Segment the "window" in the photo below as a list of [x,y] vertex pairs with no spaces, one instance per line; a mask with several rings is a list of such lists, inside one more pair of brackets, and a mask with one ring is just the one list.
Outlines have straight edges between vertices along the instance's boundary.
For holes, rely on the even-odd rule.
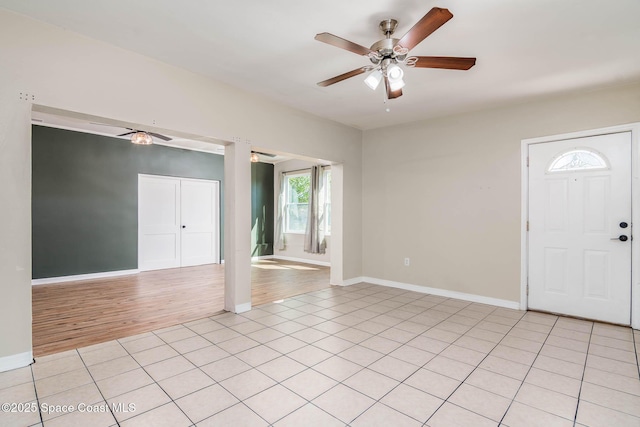
[[[309,201],[310,197],[310,173],[301,173],[297,174],[287,174],[285,185],[285,233],[293,233],[304,234],[307,226]],[[331,232],[331,170],[325,169],[323,175],[323,193],[320,197],[324,199],[325,202],[322,228],[327,236]]]
[[304,233],[307,224],[309,197],[310,193],[310,173],[304,174],[286,175],[286,187],[285,230],[286,233]]
[[548,172],[559,172],[602,169],[608,169],[608,165],[605,159],[600,153],[587,149],[575,149],[556,156],[552,161],[548,169]]

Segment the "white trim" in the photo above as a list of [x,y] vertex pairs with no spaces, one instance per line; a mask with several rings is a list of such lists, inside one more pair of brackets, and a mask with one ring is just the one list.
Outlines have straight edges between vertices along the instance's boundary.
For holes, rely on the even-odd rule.
[[528,233],[527,229],[528,213],[528,202],[529,198],[528,193],[529,186],[528,161],[528,144],[524,139],[521,143],[521,192],[522,196],[521,203],[521,261],[520,288],[520,307],[524,310],[528,309],[527,287],[528,285]]
[[32,351],[22,353],[0,358],[0,372],[3,372],[24,367],[30,365],[33,361],[33,356]]
[[364,282],[364,277],[356,277],[349,279],[340,281],[340,283],[331,283],[331,285],[340,286],[349,286]]
[[250,302],[248,303],[240,304],[235,306],[234,313],[239,314],[246,312],[251,310],[252,306]]
[[278,255],[274,255],[272,259],[279,259],[281,260],[297,262],[310,264],[330,267],[331,263],[329,262],[312,260],[310,259],[291,257],[282,256]]
[[86,274],[67,276],[54,277],[37,279],[32,279],[32,286],[40,285],[61,283],[86,280],[107,278],[114,277],[138,274],[140,271],[137,269],[133,269],[129,270],[125,270],[106,272]]
[[434,295],[490,305],[516,310],[520,310],[520,304],[517,302],[478,295],[465,293],[443,289],[416,285],[368,277],[363,277],[362,281],[373,284],[385,286],[421,293]]
[[[614,126],[542,137],[525,139],[521,140],[521,156],[522,160],[521,175],[521,191],[522,197],[521,206],[521,305],[525,310],[527,306],[526,284],[528,276],[528,250],[526,224],[528,217],[528,210],[529,190],[527,160],[529,146],[532,144],[596,136],[624,132],[631,132],[632,150],[632,224],[640,224],[640,165],[638,157],[640,153],[640,122]],[[631,305],[631,328],[640,329],[640,281],[636,281],[640,271],[640,238],[632,239],[632,277],[631,290],[632,294]]]

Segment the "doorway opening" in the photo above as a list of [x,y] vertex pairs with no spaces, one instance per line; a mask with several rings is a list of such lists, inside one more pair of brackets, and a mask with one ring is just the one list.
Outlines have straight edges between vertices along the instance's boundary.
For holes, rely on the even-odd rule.
[[[224,307],[224,264],[213,264],[184,268],[171,268],[155,271],[141,271],[137,262],[116,274],[102,275],[99,268],[85,274],[44,273],[41,277],[35,276],[34,285],[41,279],[57,278],[55,285],[35,286],[33,290],[33,337],[35,355],[39,356],[82,346],[90,345],[116,338],[142,333],[212,315]],[[306,274],[328,274],[328,267],[312,265],[287,261],[285,270],[273,269],[270,273],[278,273],[281,278],[265,277],[256,277],[265,286],[273,289],[276,284],[294,280],[299,283],[294,293],[277,296],[278,299],[310,291],[304,285],[313,282]],[[94,203],[105,221],[95,221],[95,216],[87,215],[79,219],[105,231],[104,239],[113,243],[117,240],[107,226],[110,220],[116,225],[124,219],[131,220],[126,215],[112,214],[106,210],[114,204]],[[76,119],[72,112],[69,117],[56,110],[56,117],[69,123],[50,127],[58,131],[81,131],[74,122],[79,120],[91,126],[102,126],[89,121],[101,119],[84,117]],[[145,296],[149,297],[144,304],[152,309],[144,319],[127,311],[122,301],[140,302],[137,298]],[[91,174],[96,168],[87,172],[85,180],[92,180],[100,190],[112,195],[118,193],[112,181],[99,182]],[[131,246],[115,248],[110,253],[99,258],[111,261],[130,252],[136,245],[134,241]],[[77,341],[59,329],[66,321],[72,334],[86,327],[85,340]],[[94,157],[112,166],[123,159],[118,155],[112,156],[110,164],[105,157],[87,150],[87,159]],[[171,147],[186,157],[191,153],[202,154],[202,150],[197,147]],[[137,200],[137,180],[138,172],[151,173],[147,159],[144,168],[135,173],[130,181],[134,183],[133,197]],[[42,125],[47,118],[34,109],[33,125]],[[58,347],[58,343],[41,342],[40,337],[58,336],[64,347]],[[94,239],[92,243],[84,247],[76,247],[82,252],[88,253],[96,249],[98,240]],[[92,305],[89,293],[103,299],[105,306]],[[72,310],[81,310],[85,317],[78,321],[74,321]],[[176,287],[175,283],[192,284],[183,292]],[[102,128],[93,135],[114,137]],[[138,236],[137,227],[127,231],[127,237]],[[178,299],[192,294],[195,299],[191,302]],[[68,175],[69,169],[58,168],[56,173]],[[132,146],[128,141],[121,141],[121,145],[125,150]],[[178,309],[176,313],[171,314],[164,312],[162,308]],[[223,262],[222,244],[216,260]],[[105,335],[97,326],[119,336]],[[56,203],[73,200],[68,198],[57,198]],[[50,265],[57,266],[63,265],[54,258]],[[157,149],[153,147],[136,147],[136,150]],[[209,140],[192,142],[213,145]],[[135,226],[138,212],[134,208],[133,215]],[[111,293],[101,295],[99,291],[109,289]],[[66,290],[68,296],[54,297]],[[221,243],[224,238],[220,226],[219,232]],[[277,260],[272,260],[274,265],[284,265]],[[251,299],[259,301],[255,293]],[[165,288],[158,290],[157,285],[161,285]],[[329,286],[328,279],[322,285]],[[57,238],[50,241],[61,243]],[[145,283],[153,288],[144,288]],[[78,298],[68,298],[73,294]]]

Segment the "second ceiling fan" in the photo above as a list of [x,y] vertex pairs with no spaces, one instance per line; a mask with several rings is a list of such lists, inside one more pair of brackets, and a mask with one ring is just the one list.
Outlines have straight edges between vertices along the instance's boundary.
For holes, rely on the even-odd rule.
[[467,70],[475,65],[476,58],[468,57],[409,56],[409,51],[453,17],[449,9],[433,8],[400,39],[391,38],[398,24],[395,19],[388,19],[381,22],[379,27],[385,38],[375,43],[369,48],[360,45],[326,32],[315,35],[316,40],[332,45],[369,58],[373,65],[364,66],[318,83],[322,88],[364,73],[372,71],[364,82],[374,90],[383,79],[388,99],[393,99],[402,95],[402,89],[404,85],[402,65],[409,67]]

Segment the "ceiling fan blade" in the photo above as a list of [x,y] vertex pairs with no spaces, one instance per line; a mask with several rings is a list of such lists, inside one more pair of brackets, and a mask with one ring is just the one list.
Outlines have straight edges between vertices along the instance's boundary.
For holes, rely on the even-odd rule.
[[362,67],[348,72],[326,80],[321,82],[316,83],[318,86],[325,87],[339,82],[344,80],[361,74],[369,70],[371,67]]
[[401,46],[409,50],[413,49],[417,45],[428,36],[453,17],[451,13],[448,9],[438,8],[434,7],[403,36],[398,43]]
[[320,33],[315,36],[316,40],[332,45],[339,48],[344,49],[357,54],[362,55],[367,55],[372,52],[370,49],[352,42],[329,33],[325,32],[326,33]]
[[403,94],[401,88],[394,91],[392,91],[389,83],[388,78],[385,77],[384,82],[385,80],[385,86],[387,94],[387,99],[394,99],[399,97]]
[[132,131],[130,132],[129,132],[117,135],[118,137],[130,135],[135,133],[138,131]]
[[436,68],[460,70],[467,70],[474,66],[476,62],[476,58],[466,57],[449,57],[427,56],[417,56],[417,61],[415,64],[415,68]]
[[152,132],[146,132],[153,137],[160,139],[164,141],[168,141],[172,140],[172,138],[156,133]]

